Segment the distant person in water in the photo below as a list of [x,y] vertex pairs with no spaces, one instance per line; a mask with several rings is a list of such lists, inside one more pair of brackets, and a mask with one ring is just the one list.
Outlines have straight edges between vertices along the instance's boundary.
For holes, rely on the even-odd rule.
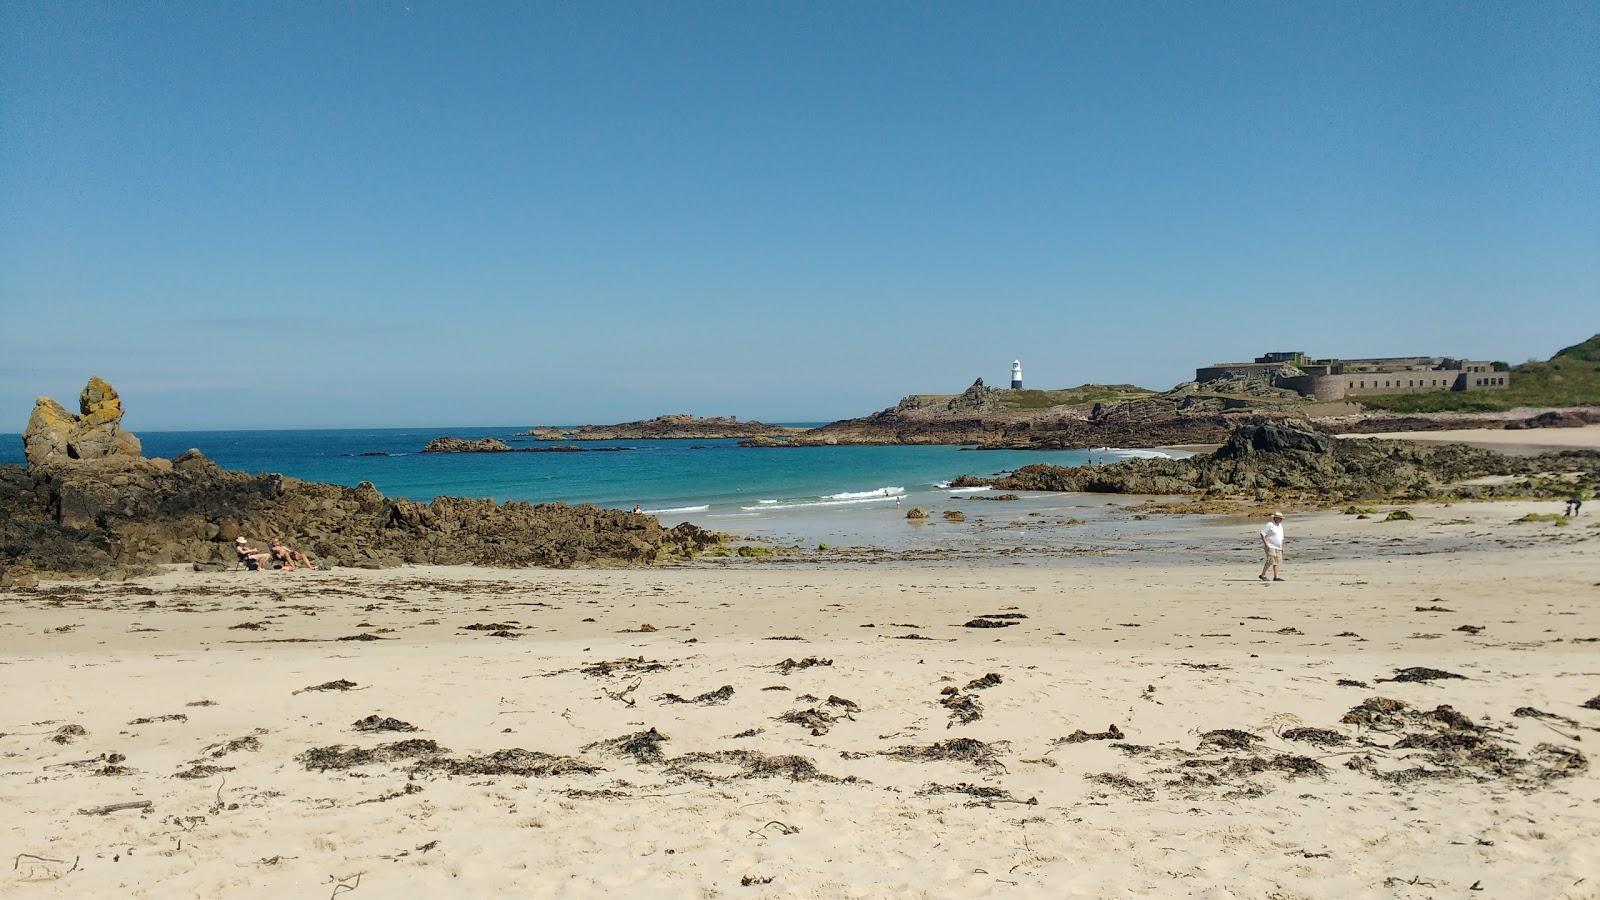
[[303,552],[292,549],[277,538],[273,538],[270,543],[271,555],[283,562],[285,571],[293,571],[297,562],[309,569],[315,569],[316,567]]
[[235,550],[239,561],[252,571],[258,571],[270,567],[271,554],[250,547],[245,537],[239,536],[235,542]]
[[1265,554],[1264,566],[1258,578],[1263,581],[1285,581],[1280,575],[1285,539],[1283,525],[1284,515],[1276,510],[1258,534]]

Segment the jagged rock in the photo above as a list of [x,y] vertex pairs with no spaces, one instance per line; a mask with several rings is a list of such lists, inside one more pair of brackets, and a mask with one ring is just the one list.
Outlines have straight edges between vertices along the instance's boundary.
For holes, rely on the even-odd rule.
[[[274,474],[251,475],[225,470],[193,449],[170,461],[117,454],[88,459],[46,455],[38,467],[0,466],[0,567],[14,572],[21,562],[44,572],[71,574],[135,574],[169,563],[233,566],[232,540],[242,534],[259,546],[275,536],[317,558],[355,567],[383,567],[411,563],[512,566],[640,563],[690,554],[717,542],[717,535],[686,523],[667,531],[652,517],[595,507],[441,498],[425,504],[386,498],[367,482],[353,488],[302,481]],[[107,410],[105,399],[116,395],[107,384],[85,408]],[[120,418],[120,402],[114,416],[99,416],[95,429]]]
[[1289,450],[1323,454],[1330,452],[1332,438],[1314,431],[1307,422],[1273,422],[1269,421],[1254,426],[1238,427],[1230,436],[1228,441],[1216,452],[1219,458],[1235,458],[1247,456],[1254,453],[1278,453]]
[[1000,408],[999,393],[996,389],[987,387],[981,377],[975,380],[973,384],[962,393],[949,401],[946,408],[952,411],[992,411]]
[[75,462],[110,458],[139,459],[141,446],[136,436],[119,428],[124,412],[120,398],[113,387],[97,375],[88,381],[79,398],[79,414],[73,415],[57,402],[47,397],[38,398],[24,434],[25,453],[30,469],[44,469],[71,464]]

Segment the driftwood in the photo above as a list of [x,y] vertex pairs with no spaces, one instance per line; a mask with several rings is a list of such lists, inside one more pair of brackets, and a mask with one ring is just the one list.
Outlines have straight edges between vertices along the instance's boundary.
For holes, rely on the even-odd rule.
[[133,801],[92,808],[78,810],[79,814],[90,815],[105,815],[114,812],[132,809],[138,809],[142,811],[153,811],[153,801]]

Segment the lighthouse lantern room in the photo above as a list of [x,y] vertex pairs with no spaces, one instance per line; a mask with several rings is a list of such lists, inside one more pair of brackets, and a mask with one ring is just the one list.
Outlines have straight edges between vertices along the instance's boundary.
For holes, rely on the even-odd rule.
[[1014,360],[1011,366],[1011,382],[1010,387],[1013,389],[1021,389],[1023,384],[1022,365],[1019,360]]

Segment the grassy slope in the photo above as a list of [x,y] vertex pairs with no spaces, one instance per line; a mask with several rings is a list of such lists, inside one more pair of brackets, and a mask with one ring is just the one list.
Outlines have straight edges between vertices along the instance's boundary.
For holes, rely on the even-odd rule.
[[1156,392],[1132,385],[1109,385],[1085,384],[1074,388],[1051,390],[1040,390],[1026,389],[1007,391],[1000,400],[1007,409],[1028,410],[1044,409],[1056,406],[1096,402],[1122,401],[1147,397]]
[[1358,401],[1367,408],[1409,413],[1456,411],[1500,411],[1520,407],[1560,407],[1600,403],[1600,334],[1581,343],[1564,349],[1547,361],[1526,363],[1512,368],[1511,386],[1504,390],[1473,392],[1443,392],[1366,397]]

